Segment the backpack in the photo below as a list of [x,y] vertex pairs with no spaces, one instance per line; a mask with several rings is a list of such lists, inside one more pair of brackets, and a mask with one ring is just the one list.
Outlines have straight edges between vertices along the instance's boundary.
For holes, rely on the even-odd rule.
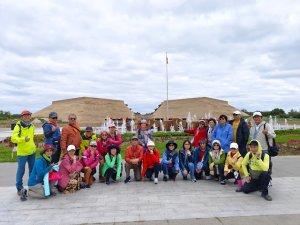
[[[278,155],[280,149],[279,148],[276,144],[274,137],[273,140],[273,146],[270,146],[267,135],[265,134],[266,141],[268,146],[268,152],[270,157],[274,157]],[[264,125],[264,130],[266,126],[266,122]]]

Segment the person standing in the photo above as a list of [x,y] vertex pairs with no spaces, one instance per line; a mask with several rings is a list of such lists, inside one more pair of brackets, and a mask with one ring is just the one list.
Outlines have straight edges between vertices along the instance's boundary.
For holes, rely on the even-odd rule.
[[93,133],[93,128],[88,126],[89,127],[86,127],[85,131],[86,132],[81,135],[81,137],[82,139],[80,147],[81,154],[90,146],[90,142],[92,141],[96,141],[97,137],[96,134]]
[[233,133],[233,142],[238,144],[239,148],[239,151],[243,158],[245,156],[247,152],[247,148],[246,146],[248,141],[249,135],[249,129],[247,124],[243,118],[241,118],[241,113],[240,111],[237,111],[233,112],[233,120],[230,120],[229,123],[230,124],[232,125]]
[[125,166],[126,178],[124,182],[127,183],[131,181],[130,172],[131,169],[135,170],[134,171],[135,180],[138,181],[142,180],[141,179],[141,167],[143,156],[143,147],[138,144],[138,138],[137,136],[133,136],[131,140],[131,145],[127,147],[125,155]]
[[60,158],[61,152],[60,142],[61,140],[61,133],[60,128],[58,124],[58,114],[55,112],[50,112],[49,115],[49,121],[44,123],[42,127],[45,138],[45,145],[52,145],[54,148],[54,152],[52,156],[52,162],[54,163],[58,163]]
[[194,129],[190,130],[184,130],[185,133],[193,134],[194,135],[192,143],[194,147],[199,147],[199,141],[202,140],[207,139],[207,135],[205,126],[205,122],[204,120],[200,120],[199,123],[198,127]]
[[34,133],[35,129],[34,125],[30,123],[31,116],[31,112],[28,110],[23,110],[21,113],[21,120],[17,122],[12,134],[11,139],[12,143],[18,144],[17,148],[18,166],[16,176],[16,184],[17,194],[20,196],[25,190],[23,186],[23,178],[25,171],[25,166],[27,161],[29,169],[29,174],[31,174],[35,163],[36,147],[34,141]]
[[207,137],[207,145],[210,149],[211,148],[212,136],[214,129],[216,125],[217,124],[215,119],[214,118],[210,118],[209,120],[208,118],[208,125],[206,129]]
[[77,124],[76,122],[77,116],[74,114],[69,114],[68,118],[69,122],[69,124],[64,127],[63,127],[62,131],[61,142],[61,149],[64,155],[65,154],[67,153],[67,146],[72,145],[74,145],[76,149],[75,154],[75,155],[79,156],[81,141],[80,129]]
[[261,112],[255,112],[253,113],[254,127],[253,125],[250,129],[250,137],[251,141],[253,139],[258,140],[262,148],[262,151],[268,154],[268,146],[267,142],[266,137],[267,136],[270,146],[273,146],[273,138],[277,137],[276,136],[276,135],[272,126],[264,121]]
[[219,123],[215,128],[213,132],[212,139],[213,140],[218,140],[220,143],[222,147],[222,148],[225,152],[227,154],[230,148],[230,144],[232,143],[233,138],[233,134],[232,127],[231,125],[227,123],[228,119],[226,115],[220,115],[219,118]]
[[112,122],[109,126],[108,136],[107,139],[108,137],[108,142],[110,142],[112,144],[117,145],[120,150],[121,148],[122,138],[120,133],[117,129],[116,131],[116,125],[113,123]]
[[136,134],[138,138],[139,143],[143,148],[145,152],[147,149],[147,144],[149,140],[152,140],[152,131],[148,129],[147,128],[147,121],[146,119],[142,119],[139,124],[140,124],[140,128],[138,129]]

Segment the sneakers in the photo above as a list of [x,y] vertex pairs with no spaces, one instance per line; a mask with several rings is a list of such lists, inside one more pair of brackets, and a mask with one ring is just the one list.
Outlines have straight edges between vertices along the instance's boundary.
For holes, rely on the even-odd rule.
[[125,180],[124,182],[125,184],[131,181],[131,177],[129,175]]
[[214,178],[215,181],[219,181],[219,178],[217,177]]
[[163,180],[164,181],[166,182],[166,180],[167,182],[169,178],[168,175],[164,175]]
[[107,184],[105,185],[110,185],[110,181],[109,180],[105,182]]
[[220,183],[221,185],[225,185],[226,183],[225,179],[224,181],[223,179]]
[[261,195],[265,200],[270,201],[272,201],[272,197],[269,195],[268,194],[264,195],[263,194]]
[[236,192],[242,192],[242,188],[238,188],[237,187]]
[[21,190],[17,190],[17,195],[20,196],[21,196]]
[[154,184],[158,184],[158,178],[154,178]]
[[87,185],[86,183],[85,188],[91,188],[91,187],[88,183]]
[[190,180],[193,182],[197,182],[198,181],[194,178]]
[[211,176],[205,176],[206,181],[207,180],[211,180]]
[[26,189],[22,189],[20,195],[20,200],[22,201],[26,201],[27,199],[27,190]]

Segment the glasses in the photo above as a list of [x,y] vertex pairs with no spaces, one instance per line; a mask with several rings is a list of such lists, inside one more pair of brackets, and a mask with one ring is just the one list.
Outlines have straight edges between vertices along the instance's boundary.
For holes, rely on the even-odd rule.
[[57,119],[57,117],[52,117],[52,119]]
[[237,116],[239,114],[233,114],[233,116]]
[[70,120],[76,120],[76,118],[70,118]]
[[91,145],[91,147],[97,147],[97,145]]
[[103,134],[100,136],[109,136],[107,134]]
[[212,146],[219,146],[219,144],[215,144]]

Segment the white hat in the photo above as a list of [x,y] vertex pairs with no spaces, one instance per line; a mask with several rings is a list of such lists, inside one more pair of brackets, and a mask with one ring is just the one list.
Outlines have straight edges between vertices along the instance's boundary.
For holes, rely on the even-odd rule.
[[155,146],[155,143],[153,141],[149,140],[147,143],[147,146]]
[[97,144],[98,143],[94,140],[93,139],[90,143],[90,146],[96,146]]
[[236,115],[240,115],[241,113],[241,112],[237,110],[233,112],[233,116],[235,113]]
[[117,126],[113,123],[112,122],[109,126],[109,128],[114,127],[115,127]]
[[253,113],[253,117],[258,116],[262,117],[262,116],[261,112],[256,111],[256,112]]
[[230,149],[238,149],[238,144],[233,142],[233,143],[230,144]]
[[221,145],[220,141],[216,139],[217,140],[213,140],[212,143],[213,146],[215,144],[213,143],[218,143],[221,147]]
[[77,150],[76,149],[74,145],[70,145],[67,147],[67,151],[75,150],[73,151]]

